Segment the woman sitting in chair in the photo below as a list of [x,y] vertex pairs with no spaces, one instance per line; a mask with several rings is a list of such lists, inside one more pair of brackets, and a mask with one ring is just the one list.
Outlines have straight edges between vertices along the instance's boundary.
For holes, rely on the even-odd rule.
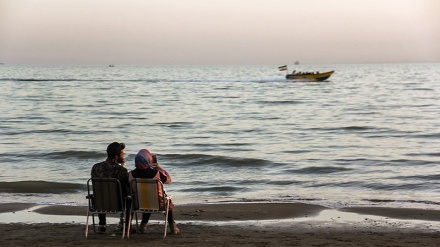
[[[135,169],[129,173],[129,179],[130,183],[136,178],[152,178],[160,180],[163,184],[167,184],[171,183],[171,177],[167,171],[163,169],[157,161],[156,156],[151,154],[147,149],[142,149],[135,155]],[[172,208],[174,208],[174,204],[170,201],[170,209],[168,215],[168,220],[172,235],[173,234],[179,234],[180,230],[179,229],[174,221],[173,217]],[[146,233],[147,229],[147,225],[151,214],[149,213],[143,213],[142,216],[141,227],[140,229],[141,233]]]

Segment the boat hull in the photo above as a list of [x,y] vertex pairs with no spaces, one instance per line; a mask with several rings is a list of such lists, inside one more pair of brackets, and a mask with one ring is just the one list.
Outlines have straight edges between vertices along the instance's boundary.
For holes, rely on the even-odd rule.
[[328,71],[328,72],[313,74],[314,73],[295,74],[288,74],[286,75],[286,79],[290,80],[307,81],[324,81],[328,79],[334,72],[335,71]]

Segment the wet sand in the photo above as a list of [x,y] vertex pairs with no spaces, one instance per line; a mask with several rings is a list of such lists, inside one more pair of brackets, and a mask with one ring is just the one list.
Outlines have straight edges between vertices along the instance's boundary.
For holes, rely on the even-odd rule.
[[[85,223],[32,223],[28,224],[20,223],[6,223],[2,221],[0,225],[0,246],[143,246],[147,245],[156,246],[338,246],[440,246],[440,210],[405,209],[389,208],[347,208],[336,210],[314,205],[293,203],[260,203],[238,204],[227,204],[176,205],[174,212],[176,221],[181,229],[181,235],[168,235],[166,239],[162,239],[163,227],[155,216],[149,226],[147,234],[132,234],[130,239],[121,239],[121,234],[114,234],[111,230],[115,225],[109,225],[107,234],[91,234],[85,239]],[[86,207],[60,206],[33,207],[29,204],[0,204],[0,213],[16,212],[22,210],[31,210],[35,213],[46,215],[49,221],[51,216],[60,215],[83,216],[85,221]],[[322,216],[326,212],[331,214],[328,219]],[[340,214],[332,216],[335,212]]]

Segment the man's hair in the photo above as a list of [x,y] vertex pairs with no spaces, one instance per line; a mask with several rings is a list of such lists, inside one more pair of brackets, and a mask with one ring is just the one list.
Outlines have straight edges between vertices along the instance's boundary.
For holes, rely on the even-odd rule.
[[125,149],[125,144],[123,143],[114,142],[110,144],[109,144],[107,148],[107,152],[108,158],[114,158],[116,156],[121,154],[121,151]]

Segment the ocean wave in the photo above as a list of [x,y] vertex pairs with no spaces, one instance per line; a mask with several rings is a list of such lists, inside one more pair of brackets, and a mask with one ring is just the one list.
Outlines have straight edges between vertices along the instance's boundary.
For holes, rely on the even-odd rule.
[[72,158],[80,160],[95,159],[104,157],[102,152],[88,151],[83,151],[73,150],[71,151],[56,151],[47,153],[41,152],[7,153],[2,154],[5,159],[10,159],[14,160],[21,159],[28,160],[37,159],[60,160],[72,159]]
[[7,128],[12,130],[5,133],[4,132],[5,136],[17,136],[35,134],[68,134],[77,135],[98,134],[103,134],[111,132],[112,131],[102,130],[89,130],[91,131],[83,130],[76,130],[76,131],[69,129],[44,129],[36,130],[38,129],[23,131],[22,130],[18,131],[12,128]]
[[332,173],[343,172],[352,170],[353,169],[342,167],[333,167],[329,166],[323,167],[319,167],[313,166],[315,167],[308,167],[300,169],[290,170],[284,171],[286,172],[294,174],[327,174]]
[[70,193],[82,191],[86,191],[86,185],[84,184],[62,183],[58,182],[36,181],[18,181],[14,182],[0,182],[0,192],[3,193],[49,193],[53,194]]
[[269,182],[269,180],[264,183],[267,184],[279,186],[295,185],[298,184],[300,185],[304,182],[302,181],[285,180],[270,180]]
[[389,129],[381,129],[376,127],[368,126],[344,126],[346,127],[328,128],[320,128],[312,127],[314,128],[309,128],[309,130],[328,131],[335,131],[340,132],[338,131],[356,132],[361,132],[373,130],[379,131],[393,131]]
[[340,134],[350,134],[354,133],[359,134],[366,134],[365,138],[381,138],[385,137],[406,138],[410,137],[413,138],[439,138],[438,134],[417,134],[420,132],[412,131],[403,131],[391,128],[378,127],[374,126],[347,126],[343,127],[336,127],[326,128],[318,127],[310,128],[307,130],[327,132],[332,132]]
[[193,194],[194,193],[206,193],[214,195],[222,195],[222,196],[234,194],[238,192],[242,192],[251,191],[245,187],[225,186],[211,186],[209,187],[192,187],[185,189],[179,190],[179,192],[187,193],[189,192]]
[[282,100],[278,101],[258,101],[256,102],[265,105],[294,105],[301,104],[305,103],[303,101],[293,100]]
[[421,134],[409,136],[409,137],[416,138],[426,138],[431,139],[431,138],[435,139],[439,139],[440,137],[440,133],[435,133],[431,134]]
[[421,191],[425,190],[430,189],[432,185],[425,183],[409,183],[391,184],[381,183],[383,182],[368,183],[364,182],[362,187],[370,189],[372,189],[380,191],[416,191],[421,190]]
[[407,183],[399,183],[397,184],[380,182],[358,181],[350,181],[346,182],[318,182],[310,184],[308,187],[317,188],[325,188],[329,187],[340,188],[358,188],[371,190],[376,191],[382,191],[386,192],[395,191],[424,191],[432,189],[432,184],[428,183],[419,182]]
[[29,78],[0,78],[0,81],[9,81],[26,82],[44,82],[49,81],[47,82],[54,81],[80,81],[77,79],[47,79]]
[[334,187],[347,188],[353,188],[360,187],[360,184],[362,184],[362,182],[356,181],[352,181],[348,182],[327,182],[329,183],[321,182],[315,182],[310,184],[304,187],[317,188],[321,187],[324,188]]
[[436,153],[426,153],[416,154],[419,155],[423,155],[436,157],[440,157],[440,152]]
[[163,156],[170,161],[167,163],[179,162],[179,166],[185,165],[192,166],[196,164],[199,166],[205,166],[212,167],[210,166],[219,167],[260,167],[264,166],[273,165],[273,163],[269,161],[263,159],[249,158],[236,157],[224,156],[208,155],[200,154],[168,154]]
[[375,199],[363,199],[363,201],[366,201],[376,203],[380,203],[378,204],[385,203],[415,203],[433,205],[440,205],[440,202],[436,202],[427,200],[393,200]]
[[70,158],[81,159],[95,159],[101,157],[103,157],[103,153],[101,152],[87,151],[78,151],[75,150],[71,151],[63,151],[53,152],[43,155],[46,157],[52,159],[66,159]]
[[420,180],[433,181],[431,182],[436,181],[440,184],[440,173],[438,174],[421,175],[407,176],[399,176],[393,177],[393,179],[404,180],[406,181],[415,179],[416,180]]
[[[174,164],[180,167],[187,165],[192,167],[195,163],[199,166],[212,167],[241,167],[248,168],[267,166],[276,165],[271,161],[262,159],[226,156],[198,154],[159,154],[161,160],[166,160],[166,163],[171,165]],[[68,151],[37,152],[9,153],[3,153],[2,156],[4,160],[0,162],[2,164],[6,160],[9,162],[16,162],[20,160],[33,160],[37,159],[48,160],[98,160],[105,159],[103,152],[92,151],[70,150]],[[128,162],[133,162],[135,154],[127,154],[126,158]],[[239,144],[235,145],[231,144],[231,146],[241,146],[247,144]]]
[[288,150],[286,151],[282,151],[283,153],[294,154],[310,153],[314,151],[312,150]]
[[429,165],[437,164],[439,163],[435,161],[425,160],[418,160],[400,159],[396,159],[398,160],[383,161],[376,165],[389,166],[408,166],[419,167]]

